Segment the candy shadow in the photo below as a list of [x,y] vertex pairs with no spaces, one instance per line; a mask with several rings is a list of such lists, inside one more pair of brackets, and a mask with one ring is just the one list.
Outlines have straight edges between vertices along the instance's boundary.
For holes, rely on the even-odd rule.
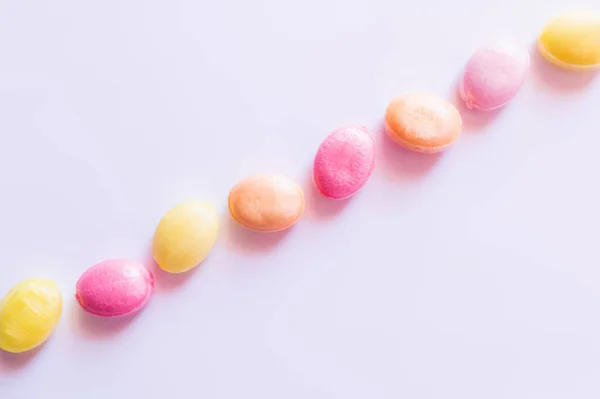
[[202,263],[206,262],[206,259],[199,265],[183,273],[169,273],[160,268],[154,259],[152,252],[152,244],[151,243],[143,264],[151,271],[154,276],[155,290],[159,292],[169,292],[178,289],[188,282],[197,272],[201,268]]
[[0,374],[9,373],[13,373],[17,372],[25,367],[33,361],[33,360],[43,348],[45,344],[42,345],[32,350],[22,353],[11,353],[4,351],[0,351]]
[[598,70],[575,71],[564,69],[553,64],[544,58],[540,53],[537,47],[537,41],[532,44],[530,49],[531,61],[530,75],[533,82],[538,88],[542,88],[554,93],[558,93],[562,94],[580,91],[589,85],[598,75]]
[[406,149],[393,141],[385,131],[383,122],[376,130],[376,141],[378,149],[378,159],[376,159],[376,165],[375,170],[381,172],[386,179],[411,182],[419,179],[432,170],[436,164],[443,156],[443,152],[428,154],[420,153]]
[[333,219],[345,209],[354,196],[341,200],[337,200],[325,197],[318,189],[314,182],[312,167],[305,181],[304,190],[306,203],[305,216],[310,219],[323,221]]
[[81,337],[92,340],[99,339],[103,339],[120,334],[128,327],[140,312],[125,316],[112,318],[107,318],[93,315],[86,312],[79,305],[75,299],[71,303],[71,310],[69,319],[72,329]]
[[233,251],[240,254],[258,254],[270,251],[282,242],[294,227],[289,228],[278,232],[268,233],[258,232],[250,230],[240,225],[228,214],[225,219],[223,235],[225,237],[227,247]]
[[484,111],[468,108],[460,95],[459,89],[460,81],[462,77],[462,72],[454,86],[452,96],[453,100],[453,104],[460,113],[462,121],[462,131],[470,133],[480,131],[493,122],[506,107],[510,105],[510,102],[496,109],[488,111]]

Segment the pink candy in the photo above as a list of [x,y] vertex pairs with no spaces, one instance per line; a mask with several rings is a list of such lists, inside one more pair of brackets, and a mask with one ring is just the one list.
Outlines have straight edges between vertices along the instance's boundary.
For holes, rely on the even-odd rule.
[[525,81],[530,66],[530,57],[527,49],[512,39],[501,39],[479,48],[467,62],[464,73],[459,85],[459,91],[468,108],[488,111],[501,107],[511,100],[518,93]]
[[367,182],[374,168],[375,154],[375,141],[366,128],[361,126],[348,126],[339,129],[331,133],[321,144],[317,152],[314,162],[314,181],[317,187],[324,196],[333,199],[344,199],[353,195]]
[[151,296],[154,288],[154,278],[151,272],[138,262],[124,259],[102,261],[88,269],[79,279],[76,286],[76,299],[84,310],[95,315],[106,317],[113,317],[127,315],[140,309],[147,303]]

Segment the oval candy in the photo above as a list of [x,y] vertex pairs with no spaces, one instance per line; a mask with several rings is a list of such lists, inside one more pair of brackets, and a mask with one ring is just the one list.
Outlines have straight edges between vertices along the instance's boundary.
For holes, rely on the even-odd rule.
[[484,111],[493,110],[503,106],[515,96],[524,84],[530,65],[530,58],[528,50],[516,41],[511,39],[500,39],[478,49],[469,60],[466,65],[462,78],[459,84],[459,92],[467,107]]
[[59,288],[53,281],[41,279],[29,279],[21,282],[12,288],[4,297],[0,303],[0,348],[8,352],[19,353],[33,349],[44,343],[54,331],[59,321],[62,311],[62,296]]
[[273,232],[287,229],[296,223],[303,214],[305,203],[302,189],[293,181],[283,176],[275,174],[261,174],[251,176],[237,183],[229,193],[228,202],[230,212],[234,220],[243,226],[249,229],[262,232]]
[[83,273],[76,285],[76,299],[83,309],[92,314],[104,317],[114,317],[127,315],[137,311],[144,307],[152,295],[154,287],[154,278],[151,272],[139,262],[125,259],[116,259],[101,262],[93,266]]
[[548,21],[538,39],[538,50],[548,61],[560,67],[572,70],[587,70],[600,67],[600,12],[570,11],[557,16]]
[[442,151],[453,144],[458,137],[462,127],[462,120],[458,111],[453,105],[438,97],[427,93],[409,93],[393,99],[386,110],[385,129],[389,137],[401,146],[414,151],[425,153],[433,153]]
[[313,171],[314,182],[321,193],[325,196],[332,199],[345,199],[356,193],[368,180],[374,168],[375,156],[375,142],[365,126],[347,126],[334,131],[322,142],[315,157]]
[[153,256],[160,268],[170,273],[180,273],[190,270],[206,259],[216,242],[219,230],[219,217],[213,206],[209,202],[195,201],[189,201],[178,205],[167,212],[160,221],[155,232],[153,242]]

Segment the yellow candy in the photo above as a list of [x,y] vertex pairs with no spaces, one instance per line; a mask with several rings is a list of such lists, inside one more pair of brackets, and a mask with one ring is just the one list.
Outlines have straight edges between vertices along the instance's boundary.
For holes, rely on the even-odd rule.
[[62,312],[62,297],[59,288],[52,280],[32,279],[19,283],[6,294],[0,303],[0,348],[9,352],[18,353],[30,350],[44,343],[56,328]]
[[177,205],[166,213],[159,223],[156,229],[153,242],[153,255],[155,260],[162,269],[171,273],[179,273],[187,271],[201,263],[210,253],[217,239],[219,227],[219,218],[217,212],[209,202],[190,201]]
[[547,23],[538,39],[538,48],[541,54],[550,62],[560,67],[573,70],[585,70],[600,67],[600,13],[596,12],[572,11],[558,16],[552,19]]

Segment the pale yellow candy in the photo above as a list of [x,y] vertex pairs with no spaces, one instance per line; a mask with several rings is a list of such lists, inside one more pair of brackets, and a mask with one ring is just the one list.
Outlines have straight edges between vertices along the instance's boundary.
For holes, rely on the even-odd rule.
[[538,48],[541,54],[550,62],[560,67],[573,70],[585,70],[600,67],[600,12],[571,11],[553,18],[547,23],[538,39]]
[[0,303],[0,348],[9,352],[18,353],[30,350],[44,343],[54,331],[59,321],[62,311],[62,297],[59,288],[52,280],[32,279],[19,283],[6,294]]
[[187,271],[198,265],[209,255],[217,239],[219,228],[219,217],[216,211],[210,203],[197,201],[191,201],[177,205],[166,213],[157,226],[153,241],[153,256],[158,265],[164,270],[171,273],[179,273]]

